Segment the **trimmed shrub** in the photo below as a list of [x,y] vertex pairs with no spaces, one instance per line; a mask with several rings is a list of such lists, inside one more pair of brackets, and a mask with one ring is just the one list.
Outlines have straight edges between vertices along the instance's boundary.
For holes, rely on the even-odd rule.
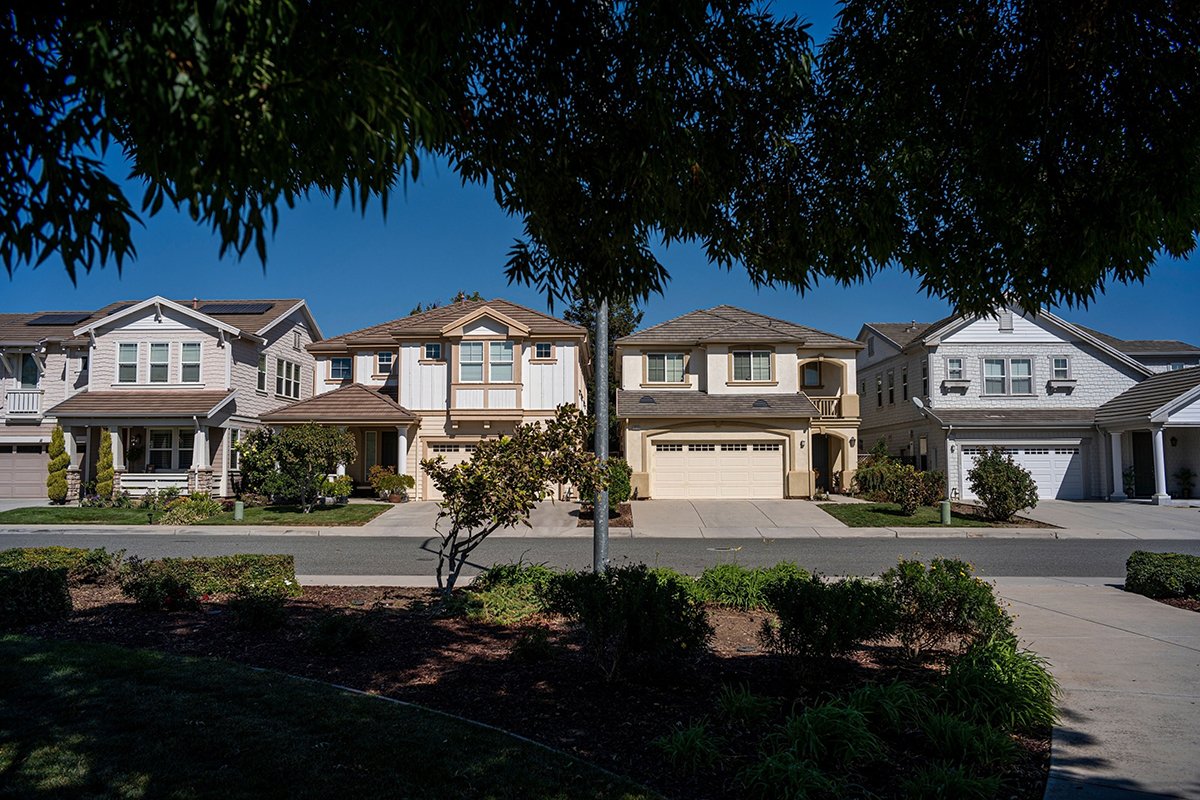
[[201,595],[222,594],[236,594],[247,587],[253,587],[257,592],[275,594],[281,597],[300,595],[301,589],[295,578],[294,559],[291,555],[236,554],[225,556],[182,558],[168,558],[152,561],[131,558],[124,567],[121,578],[122,590],[138,604],[148,608],[172,610],[197,607]]
[[1038,500],[1037,485],[1028,471],[1013,460],[1012,456],[999,447],[991,449],[976,457],[975,464],[968,473],[968,481],[973,493],[983,505],[987,517],[995,521],[1005,521],[1011,519],[1020,510],[1036,507]]
[[1127,560],[1125,587],[1127,591],[1138,593],[1153,598],[1200,598],[1200,556],[1174,553],[1156,553],[1138,550],[1132,553]]
[[624,458],[613,457],[608,459],[606,463],[608,482],[609,501],[614,506],[629,501],[631,494],[631,483],[632,469]]
[[105,548],[91,549],[47,546],[30,548],[18,548],[0,551],[0,568],[19,569],[38,567],[53,569],[66,569],[69,583],[102,583],[117,579],[124,552],[108,553]]
[[48,474],[46,483],[48,500],[56,504],[65,504],[68,489],[67,482],[67,471],[70,464],[70,456],[66,451],[63,431],[61,426],[56,425],[52,433],[49,448]]
[[910,800],[991,800],[1000,794],[1001,784],[999,777],[984,777],[972,775],[960,767],[941,764],[934,764],[923,768],[900,784],[904,797]]
[[687,586],[671,578],[661,579],[641,563],[611,568],[601,573],[573,572],[555,576],[547,592],[548,607],[582,625],[586,636],[586,648],[604,674],[611,679],[629,661],[640,660],[663,666],[693,658],[706,650],[713,633],[704,610],[693,598]]
[[67,569],[33,566],[19,569],[0,568],[0,628],[15,627],[62,618],[69,615],[72,610],[72,603],[67,586]]
[[187,525],[196,524],[224,512],[222,504],[205,492],[195,492],[186,497],[170,501],[165,512],[158,520],[159,524],[174,525]]
[[101,428],[99,436],[99,450],[98,454],[95,492],[98,498],[102,503],[111,500],[113,494],[115,473],[113,463],[113,456],[109,428]]
[[821,705],[811,706],[800,713],[790,715],[779,730],[767,737],[767,742],[779,751],[791,751],[802,759],[809,760],[827,769],[842,769],[875,761],[884,755],[884,743],[869,729],[867,718],[859,711],[839,702],[831,702]]
[[777,623],[765,621],[759,634],[763,645],[774,652],[806,662],[827,661],[844,655],[860,645],[890,635],[895,627],[896,613],[890,590],[880,582],[855,579],[825,582],[817,574],[803,578],[793,578],[772,587],[767,593],[770,607],[778,617]]
[[888,499],[898,505],[905,516],[913,516],[922,503],[924,486],[924,482],[919,472],[910,465],[897,465],[890,486]]
[[664,757],[677,771],[688,774],[693,774],[714,769],[720,760],[720,752],[721,740],[708,730],[707,724],[703,721],[695,721],[686,726],[680,726],[670,733],[652,741],[652,745],[663,753]]
[[1009,635],[996,637],[977,643],[952,662],[942,682],[942,701],[949,710],[965,719],[1011,731],[1028,731],[1048,728],[1058,719],[1056,704],[1059,691],[1057,682],[1048,670],[1046,660],[1034,653],[1018,647],[1015,637]]
[[791,580],[807,577],[808,573],[792,562],[781,562],[772,567],[764,568],[748,568],[735,563],[725,563],[706,568],[697,582],[700,596],[706,601],[717,605],[745,610],[766,608],[768,604],[767,594],[774,587]]
[[762,800],[805,800],[816,797],[839,796],[839,783],[823,772],[814,764],[789,751],[782,751],[771,754],[765,754],[739,774],[738,779],[746,797]]
[[195,610],[200,606],[199,594],[191,581],[177,573],[163,561],[144,561],[134,556],[126,563],[121,576],[121,588],[123,593],[144,609],[158,611]]
[[332,613],[323,617],[313,626],[309,635],[309,642],[313,649],[324,655],[339,655],[346,652],[361,651],[370,645],[374,639],[374,631],[356,614]]
[[891,590],[897,613],[896,634],[907,655],[913,659],[928,650],[954,645],[965,647],[981,639],[1011,632],[1011,619],[1001,607],[990,584],[973,576],[973,566],[960,560],[936,558],[928,568],[920,561],[903,559],[894,567],[883,573],[881,579]]

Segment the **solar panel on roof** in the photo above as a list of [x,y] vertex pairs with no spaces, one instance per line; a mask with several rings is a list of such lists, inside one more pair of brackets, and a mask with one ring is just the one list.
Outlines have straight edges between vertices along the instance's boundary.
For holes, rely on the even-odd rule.
[[199,311],[208,314],[260,314],[272,309],[273,303],[258,303],[207,303],[200,306]]
[[123,304],[116,307],[107,312],[106,316],[110,316],[125,310],[136,304],[132,303],[126,303],[128,304]]
[[26,325],[45,326],[74,325],[87,319],[91,316],[91,312],[80,313],[75,313],[45,314],[28,321]]

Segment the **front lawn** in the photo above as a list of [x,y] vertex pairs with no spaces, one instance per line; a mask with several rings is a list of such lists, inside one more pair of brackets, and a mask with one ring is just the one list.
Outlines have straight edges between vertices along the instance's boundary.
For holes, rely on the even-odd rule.
[[[296,506],[287,505],[245,508],[244,521],[234,521],[232,510],[195,524],[203,525],[358,526],[365,524],[386,511],[391,505],[383,503],[353,503],[316,509],[311,513],[305,514]],[[150,511],[139,508],[85,508],[66,506],[43,506],[8,510],[0,513],[0,525],[78,524],[139,525],[150,524]]]
[[[940,510],[933,507],[920,507],[913,516],[904,516],[898,504],[886,503],[862,504],[858,503],[827,503],[818,505],[824,511],[850,527],[942,527]],[[952,513],[950,527],[1003,527],[1003,523],[994,523],[976,518]]]
[[54,642],[9,635],[0,639],[0,768],[8,797],[321,798],[334,797],[481,798],[649,798],[651,793],[581,762],[499,733],[429,711],[350,694],[322,684],[206,659],[194,659],[104,645]]

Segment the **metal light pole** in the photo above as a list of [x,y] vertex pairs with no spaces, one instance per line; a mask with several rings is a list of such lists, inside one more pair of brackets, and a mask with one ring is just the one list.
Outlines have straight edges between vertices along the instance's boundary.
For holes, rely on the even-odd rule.
[[[595,388],[594,409],[595,419],[594,450],[597,458],[603,465],[609,457],[609,373],[608,336],[608,300],[602,298],[596,309],[594,353],[595,357]],[[606,486],[596,493],[594,507],[593,569],[597,573],[607,569],[608,558],[609,510],[609,496]]]

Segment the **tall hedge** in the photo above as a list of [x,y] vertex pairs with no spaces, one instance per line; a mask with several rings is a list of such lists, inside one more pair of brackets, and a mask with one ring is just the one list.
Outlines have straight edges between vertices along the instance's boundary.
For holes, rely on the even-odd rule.
[[66,451],[62,426],[56,426],[52,433],[49,451],[48,475],[46,483],[48,500],[57,504],[65,503],[67,495],[67,470],[70,465],[70,456]]
[[113,494],[114,471],[111,440],[108,428],[101,428],[100,433],[100,441],[97,465],[96,493],[102,499],[111,499]]

